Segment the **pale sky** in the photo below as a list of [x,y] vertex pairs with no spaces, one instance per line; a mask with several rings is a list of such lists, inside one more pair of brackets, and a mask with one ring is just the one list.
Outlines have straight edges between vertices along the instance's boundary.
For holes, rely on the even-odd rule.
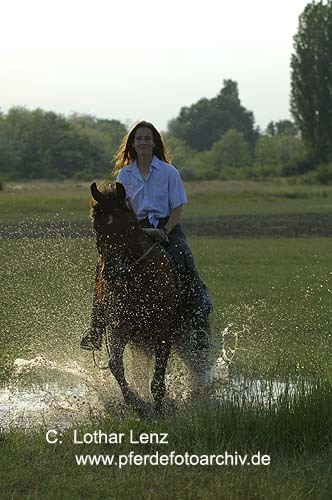
[[12,0],[2,4],[0,38],[0,109],[6,111],[13,106],[25,106],[29,109],[40,108],[67,115],[73,112],[91,114],[99,118],[117,119],[129,125],[138,120],[143,119],[153,122],[159,130],[166,130],[168,120],[177,116],[182,106],[189,106],[203,97],[212,98],[221,90],[224,78],[238,81],[240,98],[243,105],[254,113],[256,124],[264,129],[269,121],[289,118],[290,70],[290,59],[293,49],[293,38],[298,26],[298,18],[308,1],[304,0],[200,0],[166,0],[162,2],[155,0],[93,0],[59,0],[51,2],[44,0]]

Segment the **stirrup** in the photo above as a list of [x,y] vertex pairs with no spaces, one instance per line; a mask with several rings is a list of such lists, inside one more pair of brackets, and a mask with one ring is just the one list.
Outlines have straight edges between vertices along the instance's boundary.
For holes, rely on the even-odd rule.
[[102,340],[102,335],[98,328],[94,330],[93,330],[89,328],[87,333],[82,337],[80,344],[80,348],[83,350],[87,350],[91,351],[96,350],[101,350]]

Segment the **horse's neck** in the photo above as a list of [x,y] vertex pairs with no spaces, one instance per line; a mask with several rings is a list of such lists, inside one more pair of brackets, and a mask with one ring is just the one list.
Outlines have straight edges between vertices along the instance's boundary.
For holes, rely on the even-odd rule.
[[129,244],[129,247],[132,254],[135,258],[139,258],[149,246],[149,241],[142,229],[138,225],[133,231],[131,240]]
[[151,244],[151,242],[140,227],[137,225],[129,235],[127,241],[121,241],[121,243],[114,242],[110,244],[108,240],[103,238],[97,243],[97,245],[102,261],[108,260],[110,259],[120,261],[124,261],[128,256],[134,259],[141,257]]

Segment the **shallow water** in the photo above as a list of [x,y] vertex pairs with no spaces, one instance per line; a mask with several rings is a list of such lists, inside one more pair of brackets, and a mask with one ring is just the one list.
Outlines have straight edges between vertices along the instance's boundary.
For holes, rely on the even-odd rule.
[[[92,420],[110,414],[116,417],[122,418],[126,408],[119,388],[114,379],[107,370],[98,370],[89,358],[88,369],[76,361],[64,363],[49,360],[42,355],[31,359],[17,358],[13,365],[13,374],[8,384],[0,388],[0,429],[7,431],[13,428],[22,428],[26,429],[53,425],[64,427],[88,423]],[[128,351],[125,361],[127,378],[134,390],[138,392],[144,400],[151,402],[151,396],[149,392],[149,381],[152,377],[154,362],[141,353]],[[173,400],[182,401],[186,400],[190,397],[193,384],[190,380],[190,373],[183,364],[175,356],[171,359],[166,382],[168,387],[167,397]],[[219,359],[214,365],[214,370],[210,370],[210,385],[224,382],[227,376],[227,366]],[[104,359],[99,359],[100,364],[104,365]]]
[[[15,428],[33,429],[42,426],[55,426],[64,428],[74,425],[86,424],[109,413],[119,418],[124,418],[125,406],[120,391],[113,378],[105,371],[91,372],[76,362],[66,363],[57,363],[40,356],[29,360],[20,358],[15,359],[13,376],[9,384],[0,389],[0,428],[5,431]],[[288,382],[259,380],[250,380],[240,376],[228,379],[228,365],[220,356],[210,368],[208,375],[209,398],[236,401],[242,400],[242,404],[264,406],[278,403],[282,397],[296,392],[296,386]],[[178,362],[174,358],[170,362],[170,368],[167,378],[168,396],[182,402],[190,398],[190,385],[186,376],[184,367],[174,370],[174,364]],[[127,368],[129,380],[139,364],[146,376],[144,381],[143,376],[139,377],[142,383],[134,387],[145,399],[149,398],[148,389],[151,372],[143,367],[141,357],[127,356]],[[129,366],[134,359],[135,366]]]
[[15,427],[29,428],[41,425],[56,425],[65,427],[73,423],[81,423],[88,420],[95,414],[98,408],[98,415],[103,410],[102,406],[92,394],[88,387],[84,384],[77,384],[76,386],[64,387],[58,384],[52,383],[38,387],[20,388],[12,388],[6,387],[0,390],[0,426],[5,430]]
[[[222,399],[226,398],[237,402],[241,401],[241,405],[261,407],[270,406],[278,406],[283,399],[287,399],[289,401],[293,398],[303,393],[303,387],[294,382],[278,380],[250,379],[242,376],[238,376],[235,378],[231,378],[223,389],[223,391],[218,391],[217,396]],[[304,389],[306,390],[311,387],[309,380],[305,385]]]
[[95,416],[100,415],[105,411],[105,401],[106,389],[102,389],[101,380],[93,376],[76,362],[60,363],[48,360],[42,356],[38,356],[29,360],[17,357],[13,365],[13,374],[9,383],[0,389],[0,427],[5,430],[15,427],[29,428],[44,425],[53,425],[66,426],[76,423],[83,423]]

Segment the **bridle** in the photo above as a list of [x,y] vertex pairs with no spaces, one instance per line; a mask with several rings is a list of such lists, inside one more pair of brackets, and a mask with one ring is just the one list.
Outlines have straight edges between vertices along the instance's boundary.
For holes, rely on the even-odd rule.
[[[125,256],[119,268],[112,272],[110,277],[115,278],[120,274],[132,269],[139,263],[145,259],[158,244],[160,242],[156,241],[152,243],[146,251],[132,262],[128,262],[129,255]],[[130,215],[130,222],[124,228],[122,232],[125,236],[129,230],[135,230],[135,225],[134,220],[129,207],[125,207],[128,208]],[[121,211],[121,208],[117,208],[112,211]],[[132,243],[132,237],[128,239],[130,245],[130,239]]]

